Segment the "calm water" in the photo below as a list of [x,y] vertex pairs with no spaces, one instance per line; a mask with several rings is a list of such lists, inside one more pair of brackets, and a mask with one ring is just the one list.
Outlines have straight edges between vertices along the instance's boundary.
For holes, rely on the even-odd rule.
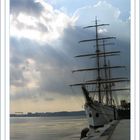
[[87,127],[87,120],[83,117],[43,117],[14,117],[10,119],[10,140],[79,140],[81,130],[85,127]]

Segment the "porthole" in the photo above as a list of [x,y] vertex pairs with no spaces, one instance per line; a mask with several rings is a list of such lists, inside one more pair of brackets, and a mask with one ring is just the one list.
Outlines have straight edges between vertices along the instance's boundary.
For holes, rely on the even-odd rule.
[[89,117],[92,117],[92,115],[93,114],[89,113]]
[[96,117],[99,117],[99,113],[96,113]]

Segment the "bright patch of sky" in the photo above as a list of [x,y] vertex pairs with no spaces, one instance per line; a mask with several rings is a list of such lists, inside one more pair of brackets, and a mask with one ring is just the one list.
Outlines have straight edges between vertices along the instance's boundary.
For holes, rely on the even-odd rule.
[[124,20],[126,20],[130,15],[130,0],[44,0],[47,2],[51,4],[56,8],[60,10],[61,10],[69,15],[73,15],[74,12],[78,9],[82,7],[84,7],[88,5],[94,5],[100,1],[104,2],[105,1],[109,3],[113,6],[119,8],[120,12],[121,10],[120,18]]

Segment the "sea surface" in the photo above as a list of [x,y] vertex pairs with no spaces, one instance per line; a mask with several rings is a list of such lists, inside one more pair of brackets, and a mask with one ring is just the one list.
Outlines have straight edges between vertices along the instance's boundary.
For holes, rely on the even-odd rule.
[[86,118],[83,116],[75,116],[73,117],[11,117],[10,120],[10,140],[79,140],[80,138],[80,134],[82,129],[88,126]]

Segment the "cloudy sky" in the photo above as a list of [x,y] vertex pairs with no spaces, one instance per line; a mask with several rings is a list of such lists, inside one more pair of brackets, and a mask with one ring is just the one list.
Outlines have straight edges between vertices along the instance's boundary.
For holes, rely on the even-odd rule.
[[[83,110],[84,99],[80,90],[80,88],[72,88],[68,86],[71,84],[83,80],[87,76],[86,73],[78,73],[72,74],[72,70],[80,67],[89,65],[88,59],[82,61],[73,57],[83,52],[88,53],[92,51],[91,44],[79,44],[78,41],[82,39],[93,38],[96,32],[89,30],[83,30],[82,27],[88,25],[93,25],[96,15],[98,18],[100,23],[109,23],[111,26],[100,29],[100,36],[106,35],[109,36],[115,36],[116,40],[112,41],[116,44],[112,48],[108,46],[107,50],[120,50],[122,54],[118,57],[112,58],[112,63],[120,64],[127,66],[125,70],[114,72],[120,76],[130,77],[130,26],[130,1],[126,0],[86,0],[14,0],[10,0],[10,75],[11,73],[10,80],[11,113],[16,112],[30,112],[28,111],[37,112],[45,111],[44,112],[79,110]],[[123,92],[120,97],[129,99],[128,92]],[[129,87],[129,84],[124,84],[125,87]]]

